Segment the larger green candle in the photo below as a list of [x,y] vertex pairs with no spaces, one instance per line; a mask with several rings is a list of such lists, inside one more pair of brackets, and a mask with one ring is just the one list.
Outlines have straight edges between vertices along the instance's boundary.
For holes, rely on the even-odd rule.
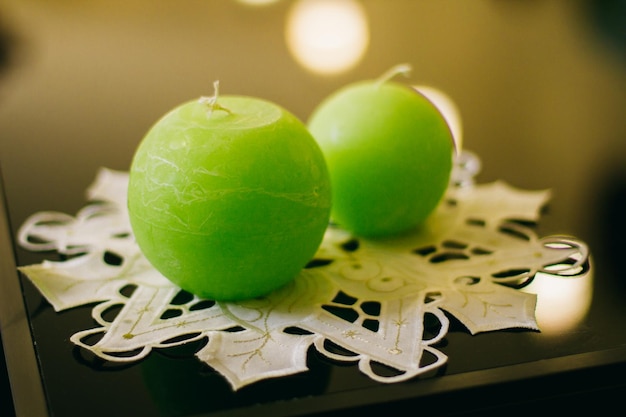
[[331,195],[328,171],[320,149],[302,122],[280,106],[258,98],[235,96],[218,97],[187,102],[177,107],[160,119],[148,132],[137,149],[131,165],[128,195],[128,207],[133,233],[143,253],[155,268],[177,285],[201,297],[217,300],[238,300],[265,295],[291,281],[313,256],[320,244],[329,220]]

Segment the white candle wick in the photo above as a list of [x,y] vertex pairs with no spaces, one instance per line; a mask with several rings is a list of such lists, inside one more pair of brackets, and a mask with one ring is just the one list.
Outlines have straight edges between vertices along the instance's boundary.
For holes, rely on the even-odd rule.
[[213,82],[214,92],[213,96],[209,97],[203,96],[199,98],[199,103],[204,104],[208,106],[207,116],[210,117],[214,111],[219,110],[225,111],[230,114],[232,112],[228,109],[223,107],[217,102],[219,95],[219,79]]

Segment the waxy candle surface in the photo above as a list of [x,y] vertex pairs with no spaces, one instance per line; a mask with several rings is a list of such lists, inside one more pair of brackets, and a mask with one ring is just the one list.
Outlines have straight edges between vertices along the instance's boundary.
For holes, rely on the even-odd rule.
[[196,101],[185,103],[168,113],[151,128],[137,149],[131,166],[128,196],[129,213],[134,235],[143,253],[156,269],[177,285],[199,296],[217,300],[237,300],[261,296],[284,285],[296,276],[316,252],[329,221],[331,198],[330,183],[326,165],[319,147],[301,121],[280,106],[257,98],[224,95],[218,99],[219,105],[229,110],[209,110],[206,104]]
[[332,219],[344,228],[362,236],[387,236],[407,231],[423,223],[440,201],[448,185],[452,165],[453,143],[451,132],[444,118],[434,105],[422,95],[405,85],[390,81],[363,81],[344,87],[327,98],[314,110],[308,123],[310,130],[324,152],[331,176],[333,199]]

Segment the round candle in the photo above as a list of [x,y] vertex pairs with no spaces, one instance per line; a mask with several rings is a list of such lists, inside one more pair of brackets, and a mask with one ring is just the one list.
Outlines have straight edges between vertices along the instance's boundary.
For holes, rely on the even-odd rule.
[[139,247],[153,266],[172,282],[198,296],[215,300],[239,300],[265,295],[291,281],[313,256],[320,244],[329,221],[331,196],[329,176],[321,150],[303,123],[282,107],[258,98],[238,96],[216,96],[212,98],[191,101],[178,106],[159,120],[148,132],[137,149],[131,165],[128,194],[128,209],[133,232]]
[[322,148],[331,176],[333,205],[331,219],[342,227],[360,236],[387,236],[411,230],[422,224],[438,204],[447,188],[452,167],[453,138],[445,119],[435,105],[413,88],[389,79],[405,67],[399,67],[378,80],[357,82],[340,89],[321,102],[313,112],[308,123],[309,129]]

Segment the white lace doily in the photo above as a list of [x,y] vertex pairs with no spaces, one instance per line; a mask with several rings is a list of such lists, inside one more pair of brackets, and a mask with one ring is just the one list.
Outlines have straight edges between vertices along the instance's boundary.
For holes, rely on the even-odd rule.
[[195,355],[223,375],[235,389],[266,378],[285,376],[307,370],[307,351],[311,346],[330,359],[357,364],[360,371],[377,381],[389,383],[406,380],[443,365],[448,358],[436,346],[447,333],[449,321],[444,311],[459,320],[470,333],[516,328],[539,330],[535,318],[536,295],[518,291],[539,272],[554,275],[577,275],[589,257],[586,245],[577,239],[558,236],[538,238],[528,224],[539,219],[539,210],[549,199],[549,191],[527,191],[516,189],[501,181],[477,186],[472,181],[481,163],[474,154],[465,151],[457,160],[448,194],[420,232],[399,238],[383,240],[360,240],[331,225],[315,258],[290,285],[264,298],[234,303],[220,303],[200,299],[180,290],[150,266],[133,240],[126,208],[127,173],[102,168],[87,192],[88,204],[74,216],[56,212],[38,212],[25,221],[18,234],[19,244],[30,251],[55,251],[68,257],[63,261],[48,261],[18,268],[30,279],[57,312],[96,302],[92,315],[98,326],[72,335],[70,341],[108,361],[130,362],[144,358],[152,349],[169,347],[208,338],[208,342]]

